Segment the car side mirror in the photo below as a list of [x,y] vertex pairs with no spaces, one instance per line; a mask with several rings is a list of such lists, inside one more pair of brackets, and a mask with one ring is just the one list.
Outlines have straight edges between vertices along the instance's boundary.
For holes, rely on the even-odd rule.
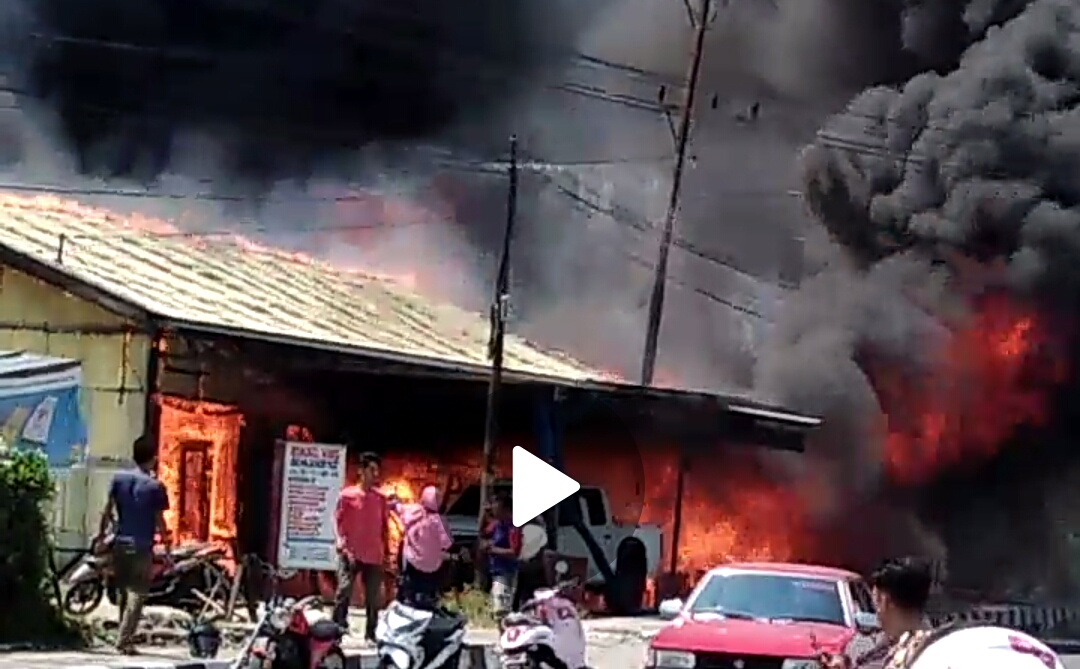
[[881,630],[881,626],[876,614],[867,612],[860,611],[855,613],[854,620],[857,631],[864,634],[870,634],[875,633]]
[[659,606],[659,616],[664,620],[672,620],[676,618],[681,614],[684,604],[682,600],[677,598],[662,601]]

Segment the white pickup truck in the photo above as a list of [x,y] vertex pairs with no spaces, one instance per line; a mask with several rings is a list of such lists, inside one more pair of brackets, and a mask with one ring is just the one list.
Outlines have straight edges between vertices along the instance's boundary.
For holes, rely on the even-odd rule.
[[[560,503],[559,524],[556,541],[559,553],[589,559],[589,587],[613,586],[618,594],[617,600],[624,603],[621,607],[636,609],[642,600],[648,576],[656,572],[659,566],[662,542],[661,529],[654,525],[623,525],[613,521],[607,497],[602,488],[583,486],[577,494]],[[475,484],[468,486],[457,496],[452,499],[443,513],[456,545],[471,545],[477,537],[477,519],[480,503],[480,486]],[[606,584],[585,542],[577,530],[565,522],[569,504],[578,504],[584,523],[604,554],[616,580],[616,584]],[[496,492],[511,493],[510,481],[497,481],[494,486]]]

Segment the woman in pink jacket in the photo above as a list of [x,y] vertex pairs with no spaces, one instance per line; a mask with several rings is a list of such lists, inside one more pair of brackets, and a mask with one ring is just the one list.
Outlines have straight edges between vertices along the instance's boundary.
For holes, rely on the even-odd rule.
[[401,520],[404,529],[401,550],[401,576],[398,589],[398,600],[412,606],[433,606],[437,600],[440,586],[440,570],[452,542],[439,513],[439,494],[436,486],[427,486],[422,491],[419,504],[394,503],[392,509]]

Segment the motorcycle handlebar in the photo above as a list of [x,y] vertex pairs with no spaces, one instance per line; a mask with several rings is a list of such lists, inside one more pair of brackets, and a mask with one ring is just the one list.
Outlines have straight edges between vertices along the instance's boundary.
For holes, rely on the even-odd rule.
[[305,609],[310,607],[312,603],[321,600],[321,595],[311,595],[301,599],[294,604],[294,608],[301,609]]

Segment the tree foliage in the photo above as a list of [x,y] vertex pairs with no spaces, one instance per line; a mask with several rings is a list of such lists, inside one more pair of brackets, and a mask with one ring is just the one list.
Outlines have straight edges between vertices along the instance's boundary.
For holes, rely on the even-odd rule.
[[0,607],[0,644],[31,643],[50,644],[73,642],[78,638],[75,626],[63,616],[53,596],[50,569],[51,536],[46,515],[47,505],[54,493],[54,485],[45,456],[37,450],[9,449],[0,442],[0,576],[0,593],[4,594]]

